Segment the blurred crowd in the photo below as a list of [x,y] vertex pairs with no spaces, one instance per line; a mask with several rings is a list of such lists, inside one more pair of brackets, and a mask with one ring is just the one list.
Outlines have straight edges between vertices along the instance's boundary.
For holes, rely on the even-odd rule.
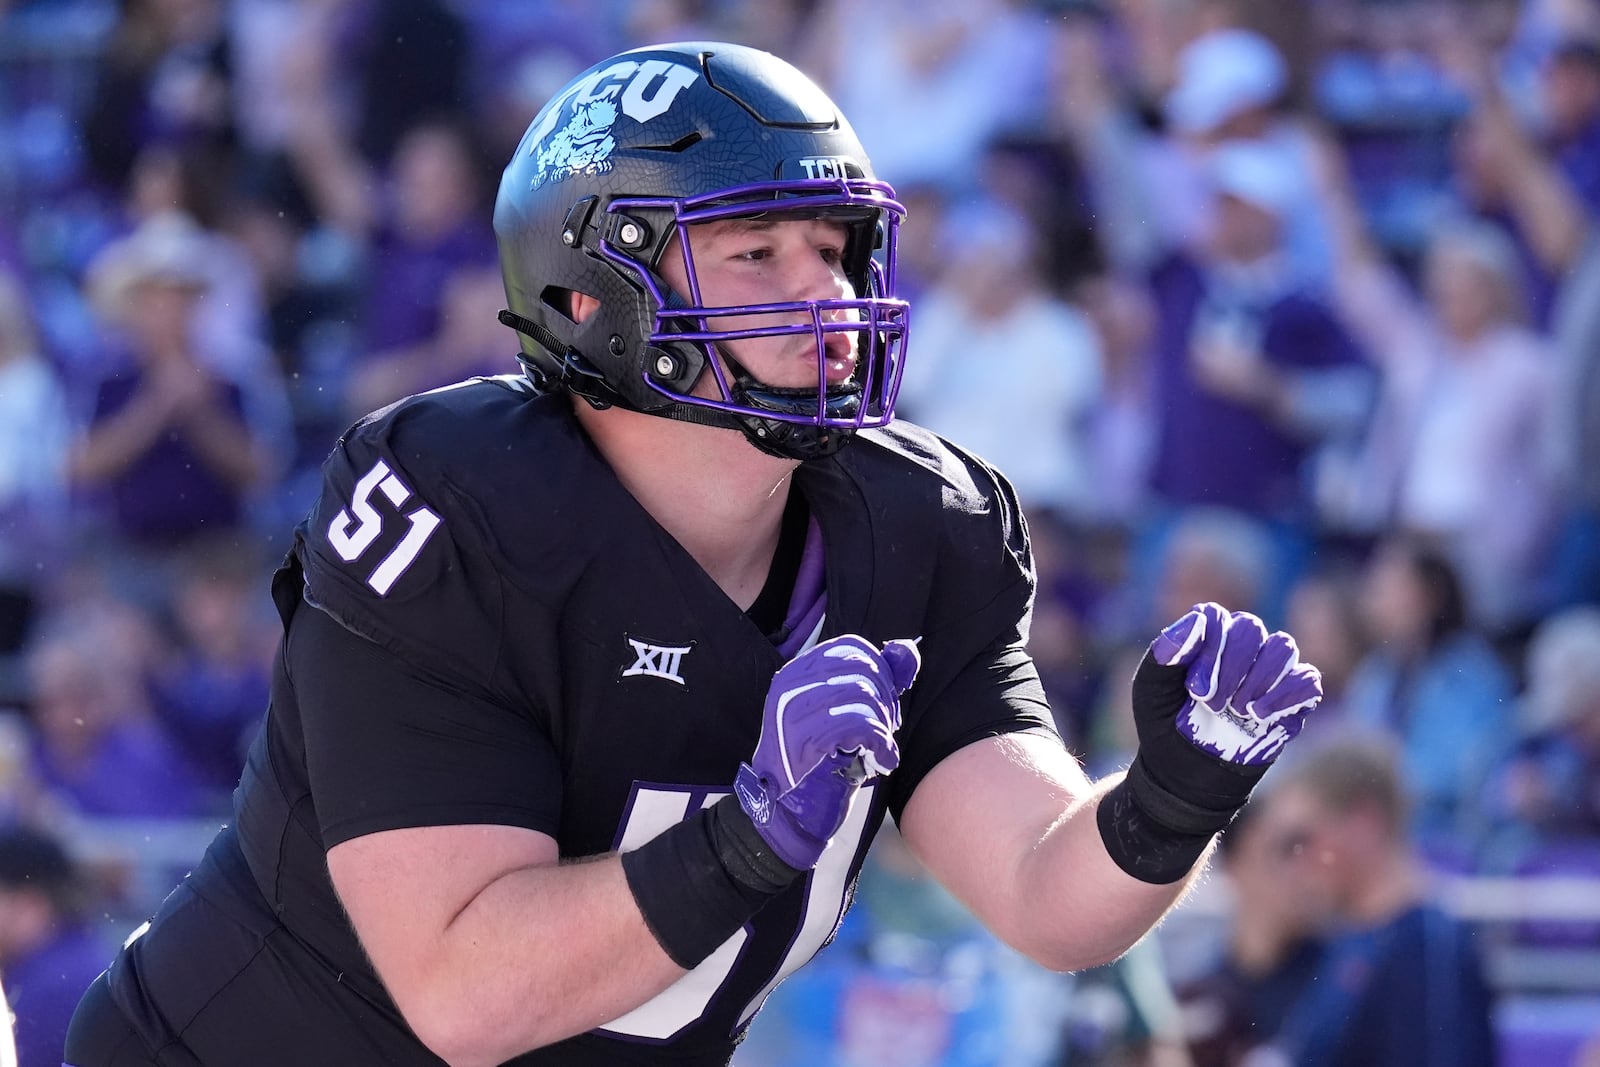
[[[536,108],[574,73],[625,46],[669,39],[735,39],[783,54],[828,87],[909,209],[900,268],[915,311],[900,412],[991,460],[1014,479],[1027,508],[1040,577],[1031,641],[1065,737],[1095,772],[1118,768],[1132,751],[1125,682],[1148,635],[1198,601],[1216,600],[1292,630],[1329,691],[1307,741],[1379,738],[1395,758],[1397,843],[1424,874],[1600,873],[1600,0],[180,0],[0,1],[0,828],[0,960],[29,1064],[28,1035],[51,1033],[117,941],[153,906],[151,881],[84,844],[105,821],[225,820],[243,749],[262,714],[277,629],[266,580],[313,496],[322,457],[354,418],[410,393],[515,367],[489,220],[497,175]],[[1142,947],[1114,970],[1058,984],[985,947],[889,841],[867,876],[834,971],[802,972],[766,1026],[836,1043],[801,1063],[1149,1063],[1178,1006],[1159,958]],[[949,998],[1007,1024],[966,1036]],[[864,980],[876,1010],[841,1014],[841,989]],[[1245,833],[1228,861],[1293,862],[1293,848],[1251,854]],[[874,1059],[872,1050],[915,1031],[928,1048]],[[1560,935],[1600,948],[1600,924]]]

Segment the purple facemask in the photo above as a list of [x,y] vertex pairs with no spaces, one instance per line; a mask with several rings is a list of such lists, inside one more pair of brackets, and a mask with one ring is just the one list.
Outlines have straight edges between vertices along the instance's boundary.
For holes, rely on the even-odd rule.
[[[707,371],[717,383],[717,399],[680,392],[646,376],[648,387],[674,402],[730,415],[749,422],[757,436],[789,437],[806,427],[835,432],[826,436],[840,441],[852,431],[889,424],[903,372],[909,310],[907,302],[894,296],[898,229],[905,210],[886,183],[844,178],[779,181],[741,186],[694,198],[617,198],[607,210],[624,215],[639,211],[670,209],[685,264],[689,293],[681,296],[668,290],[657,274],[617,244],[602,238],[600,253],[638,275],[657,306],[648,344],[658,347],[686,343],[698,344],[705,353]],[[785,216],[845,216],[854,243],[871,240],[881,218],[882,261],[861,254],[862,268],[850,271],[857,298],[779,302],[717,307],[704,306],[688,232],[693,225],[782,211]],[[716,347],[721,341],[809,333],[815,340],[817,377],[816,387],[774,388],[757,381]],[[826,341],[831,333],[858,333],[856,369],[848,381],[828,385]],[[718,331],[714,319],[771,316],[772,323]],[[808,321],[794,322],[798,312]]]

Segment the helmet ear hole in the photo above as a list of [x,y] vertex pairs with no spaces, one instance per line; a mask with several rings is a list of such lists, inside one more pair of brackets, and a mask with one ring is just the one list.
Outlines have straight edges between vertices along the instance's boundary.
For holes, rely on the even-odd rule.
[[540,295],[540,302],[546,307],[562,316],[570,322],[577,324],[586,321],[598,308],[600,304],[599,299],[583,292],[552,285],[545,288]]

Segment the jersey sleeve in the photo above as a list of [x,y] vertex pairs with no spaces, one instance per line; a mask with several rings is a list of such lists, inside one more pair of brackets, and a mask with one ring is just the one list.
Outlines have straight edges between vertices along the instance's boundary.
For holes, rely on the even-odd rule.
[[486,537],[477,504],[451,478],[451,463],[434,450],[449,443],[449,426],[415,426],[431,416],[402,407],[352,428],[325,463],[319,500],[297,532],[295,551],[304,573],[304,598],[354,632],[394,654],[424,666],[485,697],[506,699],[493,683],[499,662],[502,597],[500,578],[485,545]]
[[927,582],[928,597],[919,644],[923,667],[912,690],[901,735],[901,765],[891,780],[890,812],[897,819],[920,781],[945,757],[983,738],[1028,730],[1058,736],[1044,690],[1027,646],[1035,586],[1035,575],[1026,525],[1014,491],[1005,477],[975,458],[955,449],[946,470],[935,528],[942,531]]
[[486,511],[497,483],[478,477],[486,444],[470,397],[462,393],[448,403],[416,397],[355,425],[325,462],[319,500],[297,532],[295,550],[305,603],[292,610],[286,663],[306,745],[306,760],[325,846],[375,831],[410,826],[479,823],[510,824],[556,833],[562,790],[561,765],[541,715],[503,662],[503,586]]
[[305,744],[307,771],[324,848],[381,830],[423,826],[482,824],[519,826],[557,836],[561,811],[562,777],[559,757],[548,737],[523,714],[466,691],[426,667],[400,657],[347,630],[326,613],[302,604],[292,619],[284,654]]
[[921,707],[913,730],[903,736],[900,767],[891,779],[889,810],[897,822],[906,804],[924,777],[947,756],[982,739],[1020,732],[1040,732],[1060,741],[1044,691],[1030,656],[1020,644],[1000,642],[966,664],[935,697]]

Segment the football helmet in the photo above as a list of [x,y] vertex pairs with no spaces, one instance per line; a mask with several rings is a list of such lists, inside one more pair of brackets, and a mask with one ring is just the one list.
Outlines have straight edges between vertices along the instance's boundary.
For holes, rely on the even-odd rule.
[[[612,405],[686,421],[741,430],[758,449],[803,460],[833,453],[856,429],[889,423],[900,383],[908,322],[908,304],[895,296],[895,252],[903,210],[889,185],[875,179],[865,153],[847,122],[820,88],[788,63],[768,53],[735,44],[690,42],[636,49],[600,62],[570,82],[536,115],[501,178],[494,219],[509,307],[499,317],[520,333],[523,369],[542,387],[567,389],[599,407]],[[854,297],[704,307],[687,231],[696,224],[750,216],[835,218],[847,226],[843,263]],[[758,381],[719,344],[730,340],[808,333],[815,339],[817,387],[777,388]],[[856,371],[843,382],[829,384],[825,362],[826,338],[837,331],[858,333]],[[658,268],[669,247],[682,254],[689,292],[674,292]],[[580,323],[571,315],[571,293],[594,296],[599,309]],[[691,393],[703,374],[712,376],[712,396]],[[739,318],[739,329],[717,329],[731,315]]]

